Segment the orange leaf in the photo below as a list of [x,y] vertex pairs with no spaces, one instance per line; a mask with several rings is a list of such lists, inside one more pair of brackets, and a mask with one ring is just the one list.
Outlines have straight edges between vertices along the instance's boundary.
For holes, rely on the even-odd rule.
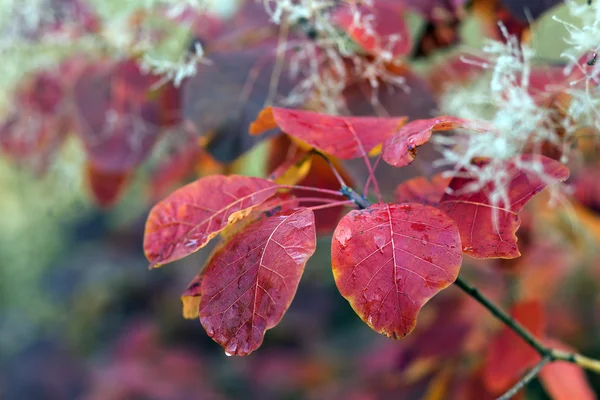
[[193,253],[201,248],[228,225],[244,217],[257,205],[263,202],[276,193],[277,185],[270,181],[254,177],[213,175],[199,179],[175,191],[168,197],[154,206],[149,215],[146,224],[144,242],[144,250],[147,258],[150,262],[150,268],[155,268]]
[[246,228],[215,252],[207,264],[201,285],[200,320],[208,335],[225,348],[226,354],[246,355],[257,349],[262,343],[265,331],[278,324],[293,299],[306,263],[315,250],[316,244],[315,222],[313,212],[305,207],[260,220]]
[[332,264],[335,281],[340,292],[350,303],[355,312],[374,330],[395,339],[404,337],[414,329],[417,316],[421,308],[429,299],[452,283],[458,275],[462,260],[459,233],[454,222],[438,209],[418,204],[376,204],[366,209],[352,211],[342,218],[334,233],[332,244]]
[[358,158],[366,155],[384,141],[405,123],[406,117],[396,118],[348,117],[332,116],[314,112],[271,107],[266,107],[259,115],[256,121],[251,124],[250,130],[251,134],[256,135],[277,126],[288,135],[303,141],[324,152],[343,159],[349,159]]

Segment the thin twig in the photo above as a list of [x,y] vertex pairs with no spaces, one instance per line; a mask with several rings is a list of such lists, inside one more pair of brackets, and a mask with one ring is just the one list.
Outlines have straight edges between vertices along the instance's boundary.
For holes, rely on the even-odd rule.
[[495,400],[509,400],[528,384],[529,382],[533,380],[544,366],[552,361],[551,356],[546,356],[532,368],[512,387],[502,395]]
[[309,209],[313,211],[329,208],[344,206],[351,206],[355,204],[353,201],[349,200],[345,200],[341,201],[331,202],[329,203],[316,206],[306,207]]
[[315,149],[312,149],[310,153],[316,154],[317,155],[324,159],[325,161],[328,165],[336,178],[341,187],[342,188],[347,186],[340,174],[335,166],[327,156],[321,152]]
[[466,282],[463,278],[459,276],[454,283],[460,288],[480,303],[497,318],[514,331],[543,357],[549,355],[549,349],[547,348],[541,343],[524,327],[517,321],[482,294],[477,288]]
[[497,318],[505,324],[508,328],[512,330],[539,353],[538,354],[544,358],[549,358],[550,362],[559,361],[569,362],[577,365],[583,368],[600,374],[600,361],[587,357],[583,355],[552,348],[546,346],[522,325],[485,296],[476,288],[459,276],[454,283],[461,289],[481,304]]

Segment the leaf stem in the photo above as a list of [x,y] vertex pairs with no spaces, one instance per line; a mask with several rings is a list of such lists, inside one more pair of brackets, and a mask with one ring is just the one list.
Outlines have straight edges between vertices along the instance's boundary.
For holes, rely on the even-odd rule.
[[532,368],[512,387],[502,395],[495,400],[509,400],[528,384],[528,383],[534,379],[543,367],[552,361],[551,356],[545,356]]
[[329,195],[341,196],[345,196],[339,191],[338,191],[327,189],[298,185],[279,185],[279,188],[286,189],[292,189],[310,191],[316,192]]
[[339,173],[337,169],[326,155],[319,151],[315,149],[312,149],[311,152],[321,157],[328,165],[342,188],[347,186],[345,182]]
[[335,207],[339,206],[354,205],[355,203],[351,200],[344,200],[342,201],[338,201],[320,205],[316,206],[308,207],[307,208],[313,211],[323,209]]

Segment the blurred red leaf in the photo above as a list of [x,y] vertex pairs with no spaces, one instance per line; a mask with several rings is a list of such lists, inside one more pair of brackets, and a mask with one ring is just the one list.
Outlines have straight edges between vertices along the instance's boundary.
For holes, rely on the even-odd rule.
[[149,215],[146,224],[144,242],[144,251],[152,269],[192,254],[200,249],[227,226],[246,216],[253,207],[263,202],[276,193],[277,187],[275,183],[259,178],[234,175],[228,176],[214,175],[199,179],[175,191],[168,197],[154,206]]
[[[585,374],[582,368],[572,363],[561,361],[555,361],[545,366],[539,373],[539,378],[542,384],[550,396],[554,400],[570,400],[574,399],[581,400],[595,400],[597,397],[587,381]],[[547,346],[569,352],[577,352],[576,350],[554,339],[548,339],[544,341]]]
[[413,178],[404,182],[399,185],[394,192],[394,198],[397,203],[413,202],[433,206],[437,206],[452,178],[444,178],[441,174],[437,174],[430,180],[424,177],[419,177]]
[[404,337],[414,329],[420,308],[434,295],[451,284],[457,278],[462,259],[459,234],[455,224],[445,214],[434,208],[418,204],[376,204],[366,209],[352,211],[342,218],[334,233],[332,244],[332,262],[334,277],[340,293],[348,300],[355,311],[372,329],[394,339]]
[[275,215],[261,220],[249,226],[216,251],[207,264],[201,285],[200,320],[208,335],[223,347],[228,355],[246,355],[257,349],[262,343],[265,331],[277,325],[293,299],[306,263],[316,249],[316,239],[314,215],[309,209],[301,208]]
[[63,83],[59,74],[53,71],[42,71],[18,83],[14,109],[10,110],[5,121],[0,124],[0,147],[7,157],[19,164],[29,164],[36,173],[44,173],[50,161],[63,142],[70,127],[70,119],[67,113]]
[[250,127],[251,134],[256,135],[271,129],[278,127],[287,134],[308,144],[324,152],[343,159],[349,159],[358,158],[366,155],[385,140],[404,124],[407,118],[345,117],[328,115],[314,112],[271,107],[267,107],[261,112],[256,120]]
[[[406,7],[399,1],[376,0],[372,6],[362,6],[352,7],[348,5],[343,5],[335,11],[331,19],[341,28],[359,45],[368,53],[375,55],[380,55],[386,59],[390,59],[409,54],[412,48],[412,37],[409,27],[404,20],[404,11]],[[361,14],[360,20],[356,20],[356,12]]]
[[174,88],[168,85],[156,90],[150,90],[158,78],[142,73],[136,60],[126,60],[118,63],[104,62],[88,65],[82,68],[73,88],[73,96],[78,133],[82,139],[88,154],[88,159],[96,169],[106,172],[126,172],[139,165],[151,151],[160,132],[159,127],[172,124],[178,112],[177,95],[173,93]]
[[[453,178],[449,187],[455,194],[444,194],[438,206],[457,222],[461,235],[463,251],[474,258],[515,258],[520,256],[517,241],[516,232],[520,225],[520,220],[517,214],[531,198],[541,191],[552,181],[556,182],[563,181],[569,177],[569,169],[559,162],[543,156],[535,156],[530,154],[506,161],[503,167],[503,173],[506,177],[509,206],[501,205],[496,205],[489,199],[496,189],[495,182],[490,182],[481,189],[475,192],[465,192],[465,188],[477,179],[458,177]],[[518,165],[521,161],[529,163],[538,162],[546,178],[540,177],[540,172],[522,168]],[[486,164],[488,160],[479,160],[474,163],[482,166]],[[493,223],[496,217],[497,224]]]
[[91,192],[94,198],[99,205],[103,207],[108,207],[116,203],[123,191],[131,173],[125,172],[106,172],[96,169],[92,164],[88,163],[86,165],[86,172]]
[[443,116],[436,118],[419,120],[415,120],[408,123],[386,140],[383,146],[383,159],[389,164],[396,167],[400,167],[405,166],[413,162],[416,156],[416,149],[425,143],[429,140],[433,131],[446,131],[458,128],[462,128],[476,130],[481,130],[487,127],[483,123],[447,116]]
[[[512,330],[506,326],[495,336],[488,349],[483,374],[484,385],[491,391],[496,394],[502,393],[518,380],[525,371],[535,365],[541,358],[535,349],[528,344]],[[515,304],[511,310],[511,316],[525,327],[536,337],[543,337],[545,328],[545,315],[543,305],[538,301],[526,301]]]

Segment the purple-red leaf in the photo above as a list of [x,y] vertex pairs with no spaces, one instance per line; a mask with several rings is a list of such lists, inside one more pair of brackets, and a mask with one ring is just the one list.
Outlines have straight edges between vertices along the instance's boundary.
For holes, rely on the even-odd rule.
[[259,178],[234,175],[230,176],[214,175],[199,179],[175,191],[168,197],[154,206],[149,215],[146,224],[144,242],[144,250],[151,268],[166,264],[191,254],[201,248],[230,224],[246,216],[254,206],[260,204],[276,193],[278,187],[275,183]]
[[[440,202],[439,207],[455,220],[460,230],[463,249],[465,253],[475,258],[515,258],[520,256],[517,241],[516,232],[520,225],[520,219],[517,214],[532,197],[544,189],[549,183],[563,181],[569,177],[569,169],[559,162],[543,156],[522,155],[520,161],[530,163],[534,161],[539,162],[545,179],[540,176],[540,172],[522,168],[518,164],[518,159],[508,160],[502,168],[503,173],[506,177],[509,205],[495,204],[490,198],[497,188],[494,182],[490,182],[483,188],[475,192],[465,192],[465,188],[474,182],[476,178],[453,178],[449,186],[456,194],[444,194]],[[480,160],[475,163],[481,166],[485,165],[488,161]]]
[[256,135],[271,129],[278,127],[287,134],[308,144],[324,152],[343,159],[350,159],[362,157],[382,143],[402,126],[406,122],[406,117],[396,118],[356,117],[334,116],[308,111],[271,107],[267,107],[259,115],[257,119],[250,127],[251,134]]
[[458,128],[462,128],[476,130],[480,130],[488,128],[484,124],[449,116],[443,116],[436,118],[411,121],[404,126],[396,133],[385,141],[383,148],[383,159],[389,164],[396,167],[400,167],[405,166],[413,162],[416,156],[416,149],[427,142],[430,138],[433,131],[446,131]]
[[340,222],[334,234],[332,244],[332,262],[334,277],[340,293],[348,300],[355,311],[373,330],[392,338],[402,338],[412,331],[416,324],[416,318],[422,306],[437,293],[451,284],[457,278],[462,259],[459,233],[455,223],[439,209],[423,205],[406,203],[408,204],[376,204],[364,210],[351,211]]
[[261,220],[247,227],[214,253],[207,265],[201,284],[201,297],[199,309],[200,320],[208,335],[223,347],[228,355],[246,355],[257,349],[262,343],[265,331],[277,325],[293,299],[306,263],[315,250],[316,246],[315,222],[313,212],[305,207],[275,215]]
[[173,87],[167,85],[154,92],[151,88],[158,78],[143,73],[135,60],[126,60],[118,63],[106,62],[87,65],[81,69],[73,87],[73,96],[77,126],[77,132],[85,145],[90,163],[97,169],[105,173],[128,172],[144,161],[154,145],[160,132],[160,126],[172,124],[177,106]]

